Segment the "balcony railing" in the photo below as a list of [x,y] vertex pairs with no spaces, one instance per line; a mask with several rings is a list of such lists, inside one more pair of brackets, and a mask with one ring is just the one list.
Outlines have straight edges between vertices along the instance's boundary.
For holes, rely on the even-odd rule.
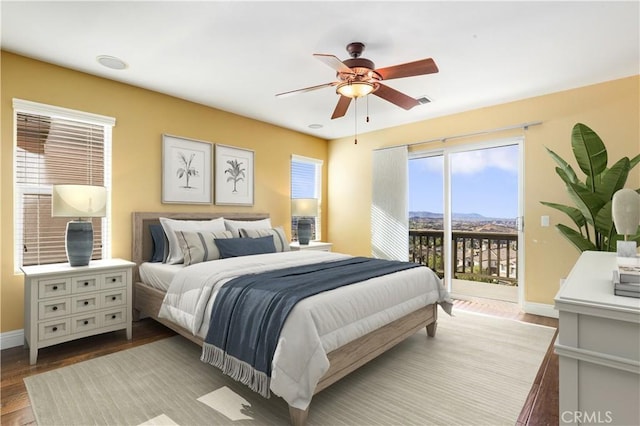
[[[518,275],[518,263],[517,259],[518,241],[517,234],[481,232],[452,231],[453,252],[452,267],[453,278],[509,285],[517,285]],[[443,252],[444,254],[444,232],[432,230],[409,230],[409,260],[428,266],[441,277],[445,275]]]

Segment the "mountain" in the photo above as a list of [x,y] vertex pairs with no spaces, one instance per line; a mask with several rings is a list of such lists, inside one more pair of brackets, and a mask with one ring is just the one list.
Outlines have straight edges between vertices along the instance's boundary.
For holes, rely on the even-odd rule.
[[[468,221],[488,221],[495,220],[514,219],[512,218],[498,218],[486,217],[480,214],[474,213],[453,213],[452,218],[453,220]],[[442,219],[444,214],[440,213],[436,213],[424,211],[409,211],[409,218],[438,219]]]

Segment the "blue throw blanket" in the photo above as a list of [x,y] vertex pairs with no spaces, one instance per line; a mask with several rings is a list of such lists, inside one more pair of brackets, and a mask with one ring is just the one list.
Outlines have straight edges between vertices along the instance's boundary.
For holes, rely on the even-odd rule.
[[305,298],[322,292],[369,279],[420,266],[414,263],[359,257],[354,257],[344,260],[312,264],[241,276],[231,280],[221,288],[215,299],[208,333],[205,339],[201,360],[219,368],[228,375],[266,397],[270,396],[269,386],[272,360],[284,322],[296,303]]

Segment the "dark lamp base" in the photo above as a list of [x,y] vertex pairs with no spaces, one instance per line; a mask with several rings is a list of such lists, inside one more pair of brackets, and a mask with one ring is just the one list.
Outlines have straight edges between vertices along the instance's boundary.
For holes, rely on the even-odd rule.
[[308,245],[311,237],[311,219],[302,219],[302,218],[298,220],[297,228],[298,236],[298,241],[300,245]]
[[70,266],[85,266],[89,264],[93,249],[93,231],[91,222],[81,221],[72,221],[67,223],[66,236],[66,251]]

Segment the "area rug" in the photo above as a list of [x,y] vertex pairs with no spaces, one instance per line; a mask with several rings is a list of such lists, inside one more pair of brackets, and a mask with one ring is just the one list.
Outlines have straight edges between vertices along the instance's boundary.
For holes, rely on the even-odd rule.
[[[307,425],[514,425],[556,329],[464,312],[455,312],[452,318],[443,313],[439,319],[436,338],[428,338],[424,329],[381,356],[315,396],[311,405]],[[278,397],[266,399],[221,374],[213,367],[199,361],[200,347],[181,337],[177,336],[26,378],[25,382],[36,418],[39,425],[249,425],[289,425],[288,405]]]

